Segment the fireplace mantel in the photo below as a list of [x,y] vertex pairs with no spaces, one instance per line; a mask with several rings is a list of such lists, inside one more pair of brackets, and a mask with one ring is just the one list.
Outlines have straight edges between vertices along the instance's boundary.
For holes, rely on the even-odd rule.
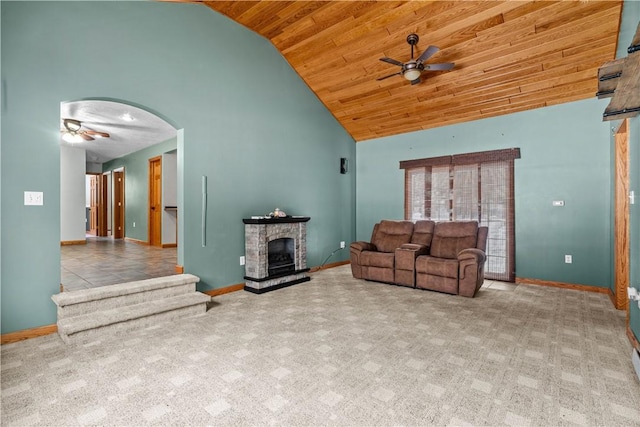
[[243,219],[243,224],[270,224],[285,223],[289,223],[308,222],[310,219],[310,217],[294,216],[287,216],[289,217],[267,218],[268,217],[262,218],[255,218]]

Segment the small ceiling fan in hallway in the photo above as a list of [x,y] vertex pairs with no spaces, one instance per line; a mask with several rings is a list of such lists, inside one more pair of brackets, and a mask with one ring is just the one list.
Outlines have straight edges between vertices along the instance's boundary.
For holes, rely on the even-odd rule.
[[87,128],[83,129],[82,122],[78,120],[67,118],[63,119],[63,128],[61,129],[62,137],[66,142],[73,142],[92,141],[96,139],[95,137],[104,138],[108,138],[110,137],[109,133],[92,130]]

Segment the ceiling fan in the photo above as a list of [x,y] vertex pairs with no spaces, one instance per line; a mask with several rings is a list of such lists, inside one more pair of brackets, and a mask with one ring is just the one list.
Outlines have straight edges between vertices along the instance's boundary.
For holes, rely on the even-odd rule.
[[414,59],[414,46],[418,43],[419,39],[418,34],[412,33],[407,36],[407,41],[411,48],[411,60],[404,63],[387,57],[380,58],[381,61],[402,67],[400,72],[391,74],[377,79],[379,81],[397,75],[401,75],[413,85],[420,83],[420,78],[423,71],[444,71],[452,69],[455,65],[454,63],[447,63],[425,64],[423,63],[440,50],[437,46],[430,46],[416,59]]
[[96,131],[88,129],[82,130],[82,122],[78,120],[67,118],[63,119],[63,129],[61,129],[63,139],[68,142],[74,142],[91,141],[95,140],[95,137],[108,138],[110,137],[109,133]]

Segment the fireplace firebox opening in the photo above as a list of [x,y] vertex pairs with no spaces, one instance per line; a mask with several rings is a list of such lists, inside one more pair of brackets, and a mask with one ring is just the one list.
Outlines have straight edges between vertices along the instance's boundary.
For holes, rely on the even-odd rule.
[[292,238],[280,238],[268,242],[268,272],[269,276],[280,275],[284,273],[295,271],[295,240]]

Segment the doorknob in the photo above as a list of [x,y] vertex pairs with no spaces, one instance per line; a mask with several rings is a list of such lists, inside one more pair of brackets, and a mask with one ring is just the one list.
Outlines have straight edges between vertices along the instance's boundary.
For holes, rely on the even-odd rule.
[[153,206],[152,205],[151,210],[155,210],[155,207]]

